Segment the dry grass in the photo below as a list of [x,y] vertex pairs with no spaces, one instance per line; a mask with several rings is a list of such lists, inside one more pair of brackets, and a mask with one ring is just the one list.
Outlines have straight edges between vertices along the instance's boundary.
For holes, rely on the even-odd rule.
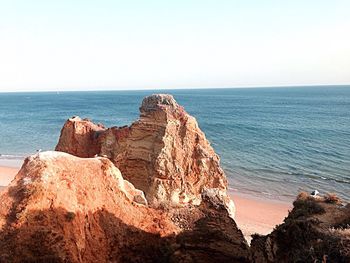
[[297,201],[298,200],[304,201],[309,199],[310,197],[309,193],[308,193],[304,191],[303,191],[299,193],[297,197]]
[[319,214],[323,214],[325,211],[320,202],[311,197],[306,198],[305,200],[301,199],[296,199],[293,203],[294,208],[292,210],[289,214],[289,218],[295,219],[301,217],[308,217],[312,215]]
[[337,204],[341,204],[341,199],[334,193],[327,193],[324,197],[324,201],[327,203]]

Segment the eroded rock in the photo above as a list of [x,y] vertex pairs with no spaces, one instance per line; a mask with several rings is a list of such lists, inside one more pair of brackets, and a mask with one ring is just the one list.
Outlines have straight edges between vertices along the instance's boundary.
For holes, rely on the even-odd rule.
[[189,204],[180,208],[155,209],[148,206],[142,192],[134,187],[131,183],[124,180],[120,172],[109,159],[100,157],[96,158],[81,158],[60,152],[43,152],[27,158],[14,180],[0,195],[0,262],[148,262],[247,262],[249,254],[247,245],[242,234],[231,217],[224,204],[204,198],[203,202],[196,206]]
[[[175,207],[189,203],[198,205],[201,201],[201,194],[204,188],[215,188],[226,193],[227,181],[219,162],[219,158],[198,126],[197,121],[184,110],[174,99],[171,95],[157,94],[144,98],[140,108],[140,118],[128,127],[113,127],[105,130],[98,128],[92,123],[83,123],[78,119],[68,120],[62,130],[56,150],[63,151],[82,157],[92,157],[96,154],[108,157],[120,170],[125,178],[144,192],[149,203],[155,207],[166,205]],[[80,141],[88,143],[70,143],[75,136],[71,126],[86,125],[86,129],[80,129],[86,131]],[[94,146],[90,150],[90,144]],[[230,206],[233,206],[232,200]]]
[[61,135],[58,143],[56,147],[56,151],[60,151],[65,152],[81,157],[92,157],[100,152],[100,146],[98,140],[99,134],[105,130],[104,125],[97,125],[93,123],[88,119],[82,119],[76,116],[69,119],[65,122],[64,126],[61,131]]

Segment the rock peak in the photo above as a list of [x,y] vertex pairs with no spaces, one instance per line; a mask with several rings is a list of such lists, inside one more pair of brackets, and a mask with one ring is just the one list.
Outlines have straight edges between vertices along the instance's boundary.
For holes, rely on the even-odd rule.
[[178,107],[178,105],[176,101],[172,95],[168,94],[154,94],[149,96],[148,96],[143,99],[140,109],[141,112],[146,112],[155,111],[159,109],[162,109],[162,106],[168,107],[174,110]]
[[91,122],[75,121],[68,120],[62,129],[60,138],[56,150],[66,152],[81,157],[104,156],[111,160],[120,170],[124,177],[136,187],[144,192],[150,206],[157,208],[161,206],[175,207],[184,206],[188,204],[197,205],[202,201],[201,193],[204,188],[216,188],[223,191],[226,196],[227,182],[224,172],[220,166],[219,158],[201,130],[195,118],[186,113],[182,106],[178,105],[172,95],[164,94],[154,94],[143,99],[140,109],[140,118],[129,126],[123,127],[102,128]]

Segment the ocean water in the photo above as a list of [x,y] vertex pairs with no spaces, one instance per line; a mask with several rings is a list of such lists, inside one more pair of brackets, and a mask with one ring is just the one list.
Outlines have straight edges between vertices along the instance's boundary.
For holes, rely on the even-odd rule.
[[27,155],[35,153],[36,149],[53,150],[57,142],[61,128],[66,119],[76,115],[89,118],[96,122],[100,122],[108,126],[120,126],[127,125],[138,118],[138,109],[143,96],[155,93],[172,93],[176,99],[189,113],[197,118],[199,125],[221,158],[221,163],[229,179],[229,185],[232,190],[261,197],[291,201],[300,190],[310,191],[316,189],[322,193],[333,192],[350,201],[350,86],[319,87],[269,88],[245,89],[170,90],[162,91],[109,91],[87,92],[33,93],[0,93],[0,164],[23,159]]

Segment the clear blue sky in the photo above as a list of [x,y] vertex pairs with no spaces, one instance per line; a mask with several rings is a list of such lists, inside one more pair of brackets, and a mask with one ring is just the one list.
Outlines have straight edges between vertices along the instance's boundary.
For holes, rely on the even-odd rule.
[[211,1],[201,0],[141,0],[108,1],[68,0],[53,1],[47,0],[0,0],[0,91],[35,90],[123,89],[225,87],[330,84],[350,84],[350,0],[345,0],[215,0]]

